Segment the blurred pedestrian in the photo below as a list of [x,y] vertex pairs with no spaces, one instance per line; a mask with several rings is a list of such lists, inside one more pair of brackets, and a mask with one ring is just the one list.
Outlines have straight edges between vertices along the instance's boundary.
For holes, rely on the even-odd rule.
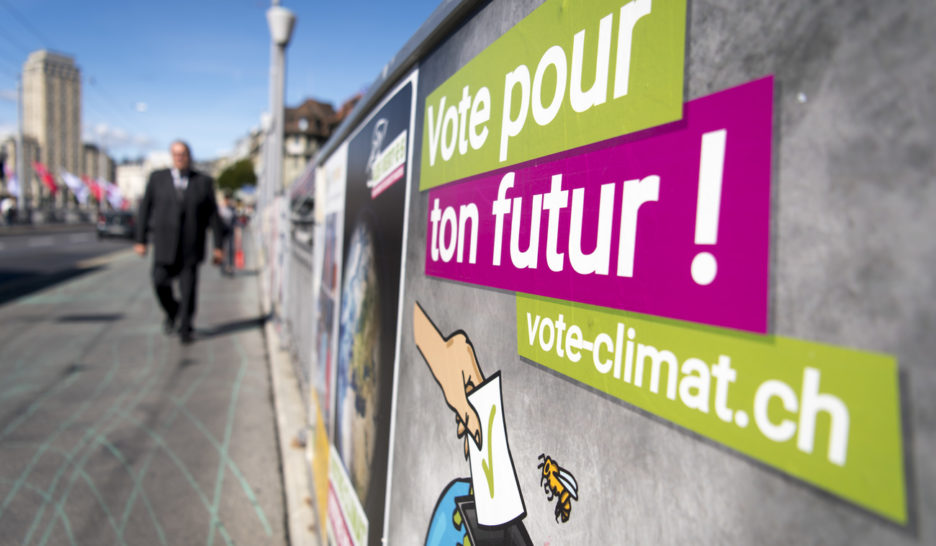
[[234,270],[234,245],[235,239],[234,234],[237,223],[237,214],[232,197],[229,192],[225,192],[223,205],[219,209],[219,215],[223,228],[223,241],[222,245],[223,255],[222,266],[222,273],[229,276],[233,276]]
[[[166,335],[176,332],[176,325],[183,344],[193,340],[193,321],[196,307],[198,267],[204,258],[206,231],[210,226],[214,233],[213,263],[220,264],[222,257],[222,226],[219,218],[213,178],[191,169],[191,150],[187,143],[175,140],[170,146],[173,168],[154,171],[150,176],[139,209],[135,250],[141,256],[146,255],[148,236],[151,235],[154,250],[152,278],[157,298],[166,316],[163,325]],[[181,299],[175,300],[172,283],[178,277]]]
[[234,245],[235,251],[235,267],[242,270],[245,266],[244,244],[243,237],[249,218],[247,214],[247,210],[243,202],[239,199],[235,201],[235,208],[237,212],[237,219],[235,231]]

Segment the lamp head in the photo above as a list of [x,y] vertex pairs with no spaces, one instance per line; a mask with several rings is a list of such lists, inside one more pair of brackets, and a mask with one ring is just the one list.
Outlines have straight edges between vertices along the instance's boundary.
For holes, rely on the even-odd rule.
[[288,9],[278,5],[274,5],[266,12],[268,24],[273,41],[279,46],[284,47],[290,42],[291,35],[296,19],[295,15]]

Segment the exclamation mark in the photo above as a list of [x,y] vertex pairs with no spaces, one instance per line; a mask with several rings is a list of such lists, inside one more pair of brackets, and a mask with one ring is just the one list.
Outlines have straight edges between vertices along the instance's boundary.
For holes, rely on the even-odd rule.
[[[717,243],[717,239],[726,138],[726,129],[704,133],[702,138],[695,234],[695,245],[713,245]],[[717,272],[717,261],[711,253],[703,251],[698,253],[692,261],[691,274],[694,281],[700,285],[708,285],[715,279]]]

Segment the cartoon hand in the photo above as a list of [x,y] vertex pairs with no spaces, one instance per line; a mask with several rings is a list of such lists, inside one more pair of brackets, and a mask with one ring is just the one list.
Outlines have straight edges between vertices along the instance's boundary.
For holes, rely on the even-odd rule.
[[430,369],[436,381],[442,389],[447,405],[456,413],[457,433],[458,438],[465,437],[465,457],[469,456],[466,432],[471,436],[480,450],[482,442],[480,423],[477,413],[467,400],[467,394],[483,382],[484,377],[478,365],[474,349],[465,332],[457,331],[445,339],[418,304],[414,304],[414,337],[416,345]]

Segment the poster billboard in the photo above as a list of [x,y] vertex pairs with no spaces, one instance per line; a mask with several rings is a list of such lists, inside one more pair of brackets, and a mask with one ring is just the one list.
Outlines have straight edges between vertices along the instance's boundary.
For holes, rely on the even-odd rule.
[[[549,0],[501,35],[479,44],[451,37],[420,62],[418,189],[411,193],[401,311],[397,398],[384,538],[391,543],[541,544],[646,542],[668,517],[660,514],[671,491],[705,504],[724,500],[713,482],[721,468],[742,480],[735,494],[757,496],[742,478],[764,472],[806,493],[817,490],[843,504],[902,525],[908,518],[897,361],[889,355],[774,335],[769,328],[777,81],[769,72],[737,80],[687,101],[682,98],[685,4],[629,0],[574,4]],[[635,54],[643,46],[656,71],[638,90],[660,101],[639,124],[625,118],[631,96],[609,94],[589,106],[603,122],[585,124],[586,109],[576,110],[567,72],[576,51],[596,51],[584,82],[602,82],[603,27],[613,45],[628,31]],[[482,32],[485,22],[511,10],[493,3],[465,22],[464,33]],[[664,111],[675,90],[676,115],[650,115]],[[524,73],[536,89],[526,95]]]
[[[917,132],[878,132],[884,111],[905,104],[868,62],[885,42],[859,38],[818,6],[785,5],[772,9],[732,1],[720,7],[651,0],[446,2],[383,74],[321,167],[338,185],[322,219],[317,355],[323,366],[317,420],[329,434],[315,449],[332,542],[355,544],[803,543],[924,544],[934,531],[924,520],[933,480],[914,490],[933,433],[922,415],[934,406],[925,395],[929,370],[918,363],[930,318],[904,264],[922,261],[898,234],[921,233],[905,208],[928,202],[903,165],[880,152]],[[837,7],[864,30],[907,37],[913,33],[868,15],[870,9],[902,22],[921,9],[860,1]]]
[[347,142],[347,168],[343,220],[339,227],[343,241],[338,314],[338,336],[335,354],[334,409],[332,440],[362,508],[370,533],[368,543],[377,543],[383,523],[396,364],[400,284],[403,269],[402,252],[405,236],[408,190],[412,177],[410,164],[417,83],[417,74],[414,70],[396,86],[350,136]]

